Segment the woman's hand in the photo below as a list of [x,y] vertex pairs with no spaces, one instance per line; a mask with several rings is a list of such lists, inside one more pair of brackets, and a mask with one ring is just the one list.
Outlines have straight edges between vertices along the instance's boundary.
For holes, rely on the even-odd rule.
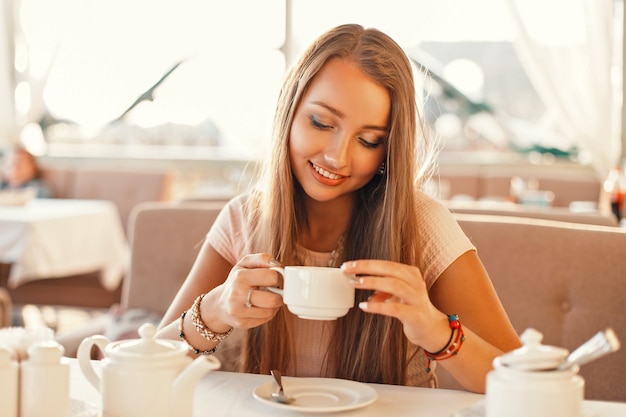
[[[223,323],[224,332],[231,327],[248,329],[258,326],[272,319],[283,304],[282,298],[276,294],[262,289],[261,287],[276,287],[279,283],[279,274],[268,267],[280,265],[270,254],[252,254],[244,257],[232,268],[225,282],[212,290],[204,297],[201,308],[203,320],[208,323]],[[221,331],[222,329],[214,329],[214,331]]]
[[402,322],[405,335],[411,343],[418,345],[429,351],[438,351],[445,345],[450,335],[450,329],[447,316],[436,308],[430,300],[426,286],[420,270],[416,267],[389,261],[375,260],[358,260],[345,262],[342,266],[343,272],[358,275],[353,284],[357,289],[375,290],[366,302],[359,303],[359,308],[366,312],[385,315],[396,318]]

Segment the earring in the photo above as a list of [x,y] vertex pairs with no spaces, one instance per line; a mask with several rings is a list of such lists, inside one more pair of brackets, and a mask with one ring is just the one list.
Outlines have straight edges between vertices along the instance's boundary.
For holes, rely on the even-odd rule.
[[386,163],[383,161],[379,167],[378,166],[377,173],[379,175],[384,175],[386,171]]

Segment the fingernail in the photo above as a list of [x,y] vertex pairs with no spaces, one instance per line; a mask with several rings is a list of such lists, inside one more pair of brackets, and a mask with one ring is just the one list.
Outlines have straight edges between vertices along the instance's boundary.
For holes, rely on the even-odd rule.
[[366,310],[368,307],[368,302],[363,301],[358,304],[358,307],[363,310]]
[[352,268],[354,268],[356,265],[356,261],[351,261],[347,262],[344,262],[340,267],[340,269],[344,270],[351,267]]
[[275,266],[281,266],[281,264],[278,260],[274,259],[271,259],[269,262],[270,265]]
[[349,279],[349,282],[352,284],[361,284],[363,283],[363,279],[359,277],[353,276],[352,275]]

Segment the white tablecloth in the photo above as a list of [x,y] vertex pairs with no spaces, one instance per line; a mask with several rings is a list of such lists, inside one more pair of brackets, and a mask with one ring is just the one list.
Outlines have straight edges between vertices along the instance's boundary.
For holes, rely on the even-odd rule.
[[129,256],[129,248],[117,208],[112,202],[96,200],[50,199],[35,199],[23,206],[0,206],[0,261],[12,264],[8,286],[15,287],[32,280],[54,278],[102,270],[101,282],[106,289],[113,290],[118,286],[128,266]]
[[[418,417],[480,417],[481,413],[470,414],[467,410],[475,408],[484,400],[484,396],[462,391],[408,387],[376,384],[368,384],[377,391],[378,397],[375,402],[362,408],[324,415],[341,415],[355,417],[405,416]],[[271,376],[215,371],[206,375],[196,387],[194,402],[194,417],[238,417],[253,416],[257,417],[272,416],[314,415],[279,409],[258,401],[252,394],[255,387],[272,381]],[[76,360],[72,358],[70,389],[73,402],[81,401],[95,407],[99,406],[100,398],[98,393],[83,377]],[[586,401],[583,405],[583,417],[626,417],[626,403],[591,401]],[[288,380],[284,380],[286,388]]]

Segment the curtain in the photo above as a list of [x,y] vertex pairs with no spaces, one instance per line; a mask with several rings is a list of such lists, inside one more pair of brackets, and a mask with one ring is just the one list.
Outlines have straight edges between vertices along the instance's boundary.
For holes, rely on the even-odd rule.
[[515,42],[520,59],[531,81],[557,123],[558,128],[569,142],[590,157],[590,161],[600,178],[605,178],[611,168],[620,162],[621,146],[620,136],[621,110],[621,63],[615,64],[621,56],[621,44],[616,43],[614,29],[615,7],[614,0],[508,0],[514,24],[519,31]]
[[14,49],[13,34],[13,2],[10,0],[0,2],[0,110],[0,147],[8,145],[16,140],[17,132],[16,119],[14,103],[14,86],[13,53]]

